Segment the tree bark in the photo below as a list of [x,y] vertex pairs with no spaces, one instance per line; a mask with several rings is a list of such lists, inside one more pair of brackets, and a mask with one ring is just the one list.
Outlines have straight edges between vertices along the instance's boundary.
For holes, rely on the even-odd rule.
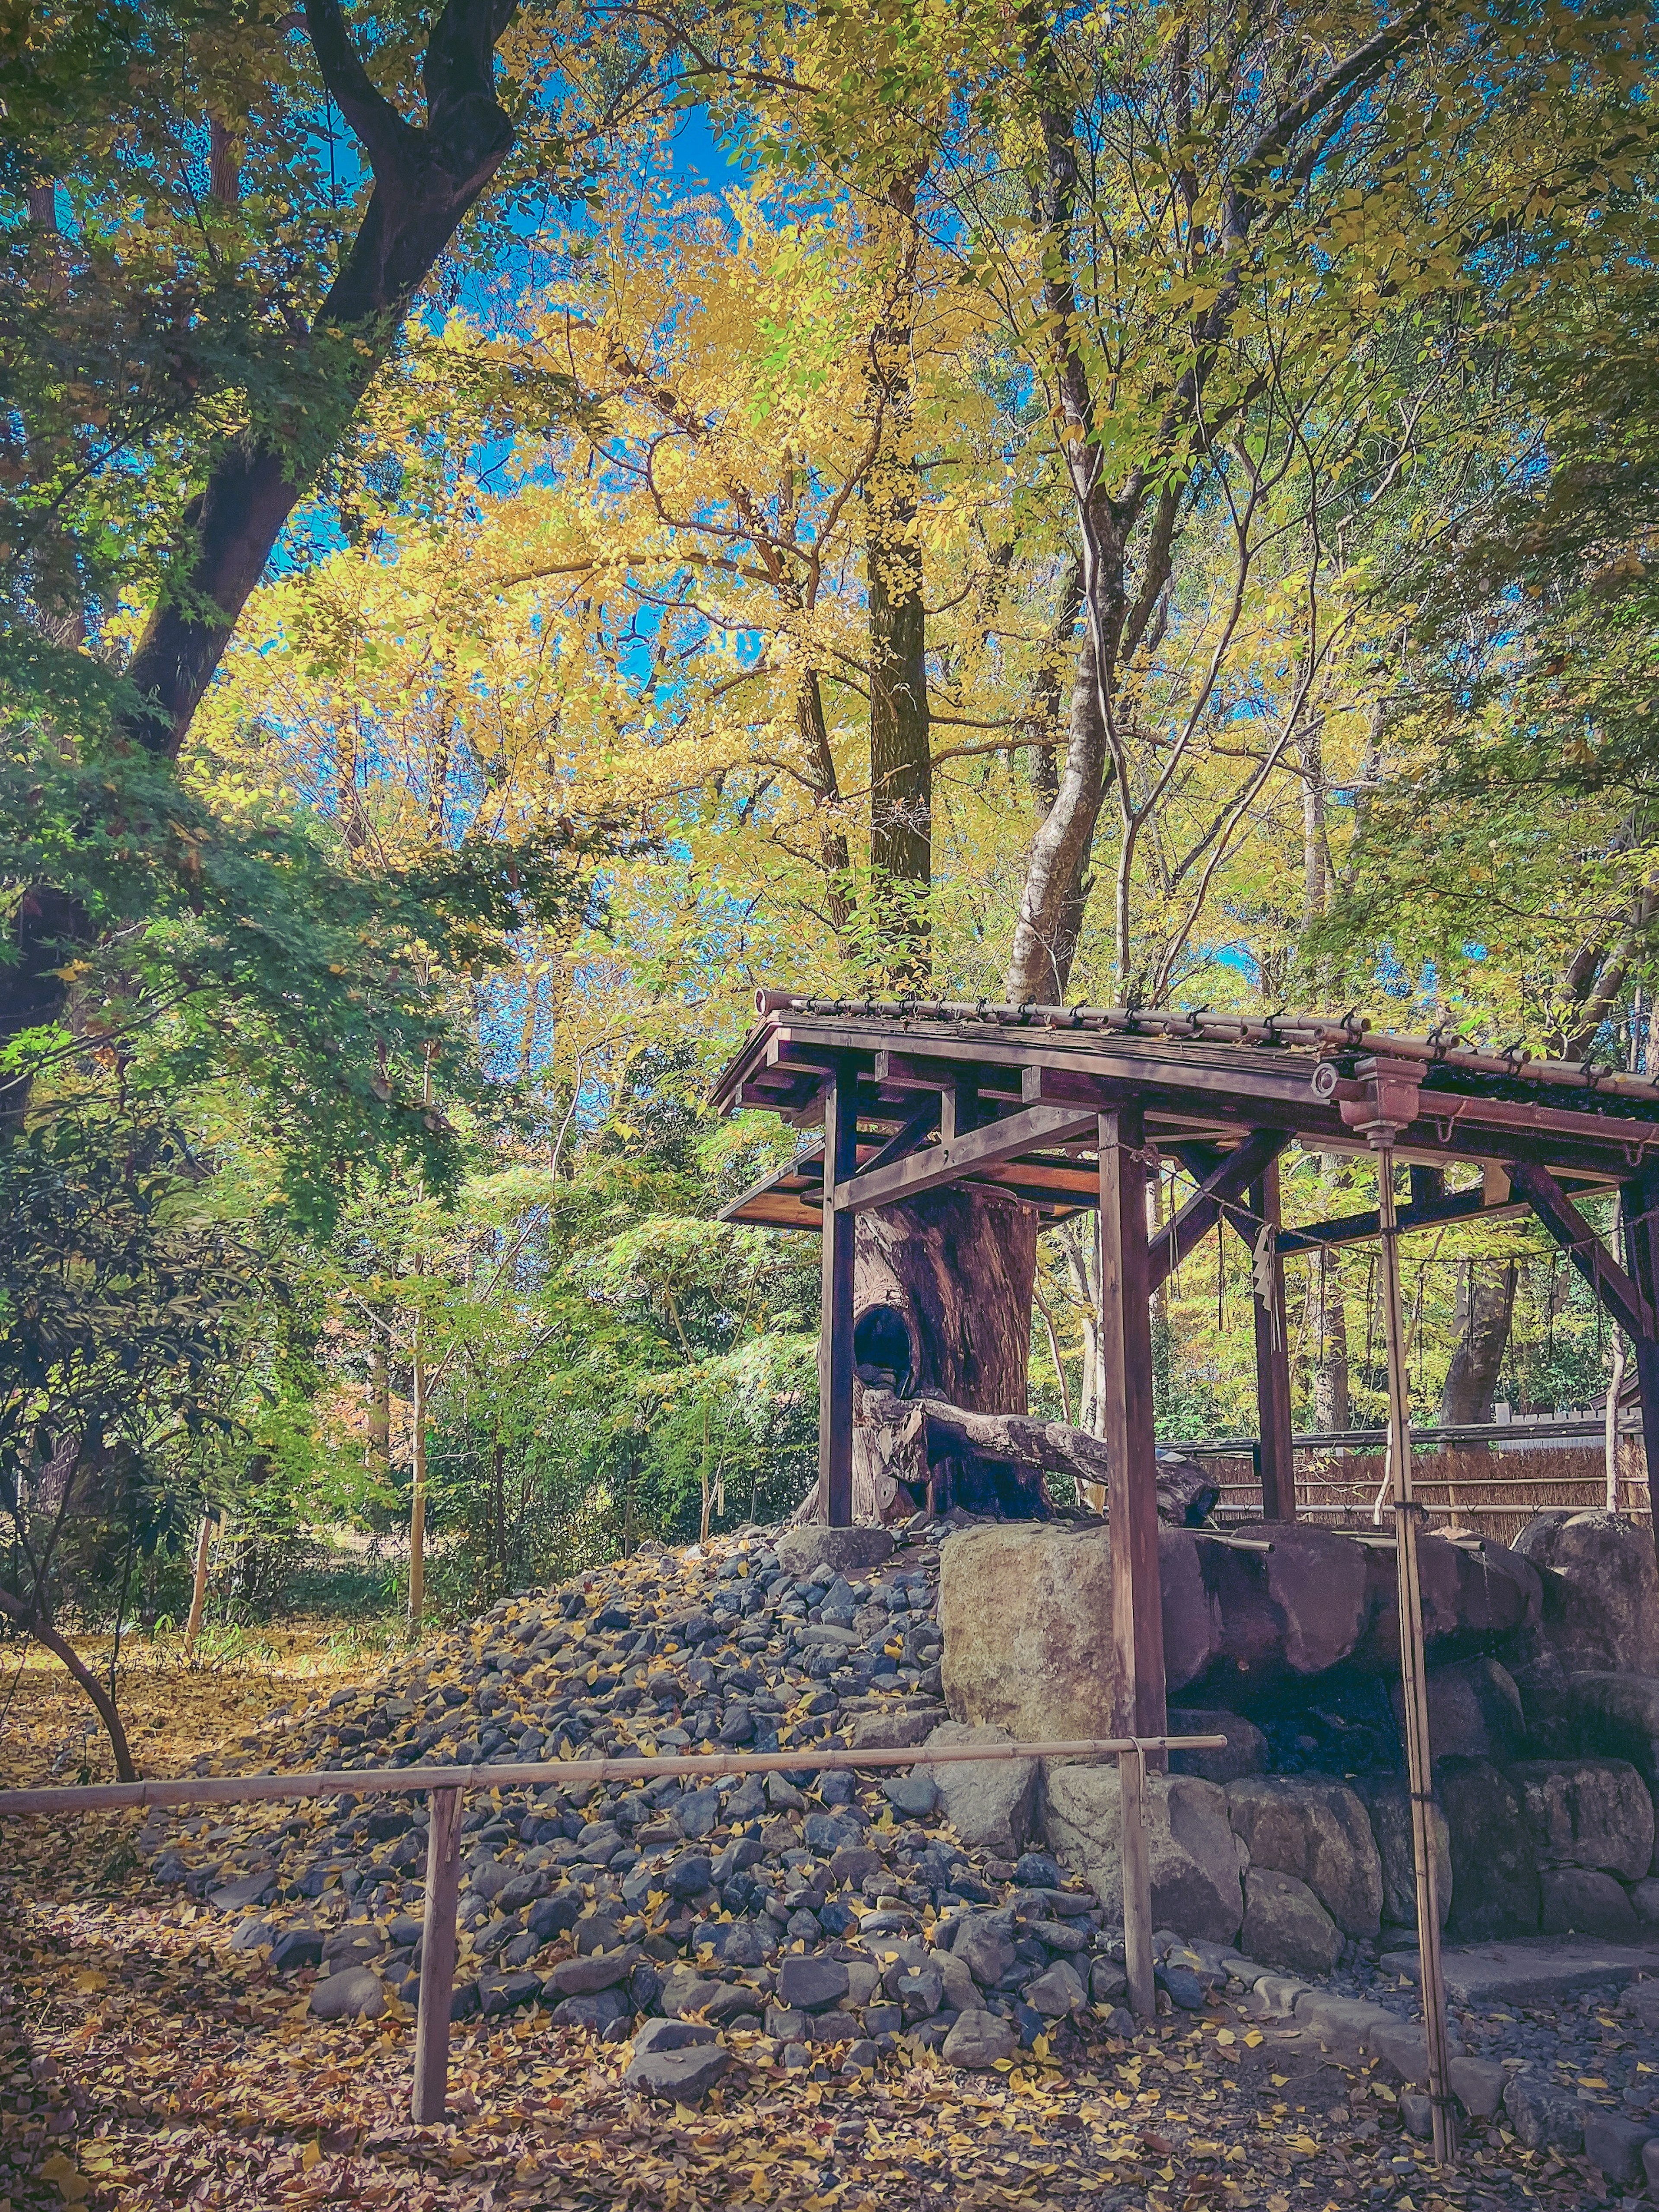
[[[1025,1485],[1032,1510],[1019,1517],[1046,1518],[1052,1511],[1041,1479],[1046,1474],[1065,1474],[1093,1489],[1104,1488],[1111,1468],[1106,1444],[1066,1423],[1039,1421],[1020,1414],[975,1413],[931,1396],[902,1399],[884,1389],[867,1389],[863,1395],[863,1418],[878,1432],[891,1432],[894,1442],[885,1458],[890,1468],[927,1466],[968,1455],[1030,1471]],[[1158,1516],[1176,1526],[1198,1526],[1213,1510],[1220,1495],[1218,1486],[1194,1462],[1170,1453],[1158,1462]]]
[[870,659],[871,868],[883,966],[898,983],[919,982],[930,968],[927,895],[931,883],[932,777],[921,548],[917,529],[916,476],[907,447],[911,409],[911,290],[915,263],[915,183],[902,179],[891,190],[889,205],[906,230],[885,313],[872,337],[870,385],[883,434],[866,488],[867,613]]
[[[1037,1219],[1034,1208],[973,1188],[952,1188],[931,1193],[901,1209],[859,1216],[854,1277],[854,1345],[860,1389],[887,1387],[903,1395],[930,1395],[978,1413],[1024,1413],[1026,1403]],[[1002,1505],[1018,1511],[1024,1492],[1015,1475],[964,1462],[947,1462],[934,1474],[935,1497],[951,1496],[971,1510]],[[871,1448],[868,1425],[855,1420],[854,1434],[854,1516],[877,1517],[881,1493],[896,1478]]]
[[1311,1365],[1314,1429],[1325,1432],[1346,1431],[1352,1423],[1349,1360],[1345,1304],[1334,1254],[1322,1248],[1313,1255],[1309,1269],[1305,1334]]
[[1492,1419],[1495,1390],[1510,1336],[1517,1276],[1516,1264],[1510,1261],[1485,1277],[1471,1262],[1464,1295],[1463,1333],[1449,1369],[1437,1413],[1439,1426],[1486,1422]]

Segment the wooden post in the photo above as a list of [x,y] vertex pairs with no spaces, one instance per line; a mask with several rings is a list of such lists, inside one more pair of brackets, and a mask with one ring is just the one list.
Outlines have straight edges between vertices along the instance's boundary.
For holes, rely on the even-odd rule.
[[416,2125],[441,2123],[445,2113],[451,2008],[457,1944],[456,1917],[459,1869],[459,1840],[463,1793],[459,1788],[433,1789],[428,1794],[429,1820],[416,2037],[411,2115]]
[[1395,1518],[1403,1705],[1415,1872],[1422,2002],[1436,2162],[1452,2163],[1455,2149],[1448,2072],[1449,2050],[1440,1948],[1440,1917],[1432,1820],[1432,1776],[1418,1547],[1419,1513],[1413,1498],[1409,1422],[1409,1385],[1401,1293],[1392,1147],[1385,1143],[1376,1149],[1382,1297],[1388,1370],[1389,1448]]
[[821,1322],[818,1368],[820,1404],[818,1512],[830,1527],[851,1524],[853,1480],[854,1282],[856,1215],[835,1206],[836,1186],[852,1180],[857,1167],[856,1070],[850,1058],[841,1058],[824,1089],[824,1146]]
[[[1626,1271],[1650,1310],[1659,1313],[1659,1167],[1646,1165],[1638,1176],[1620,1187],[1620,1218]],[[1659,1546],[1659,1340],[1635,1334],[1631,1339],[1638,1379],[1655,1542]]]
[[192,1656],[202,1623],[208,1580],[214,1517],[210,1511],[204,1511],[199,1529],[193,1567],[191,1601],[184,1639],[184,1655],[187,1659]]
[[[1275,1248],[1264,1263],[1252,1250],[1254,1324],[1260,1446],[1259,1465],[1264,1520],[1289,1522],[1297,1517],[1292,1418],[1283,1262]],[[1276,1241],[1280,1225],[1279,1174],[1277,1161],[1269,1164],[1249,1190],[1249,1210]],[[1264,1278],[1268,1297],[1261,1297]]]
[[[1098,1117],[1101,1316],[1099,1334],[1103,1438],[1110,1455],[1109,1489],[1115,1668],[1120,1689],[1114,1724],[1123,1735],[1161,1737],[1167,1725],[1156,1483],[1144,1121],[1139,1109],[1121,1109]],[[1152,1911],[1139,1753],[1119,1758],[1126,1964],[1133,2010],[1145,2018],[1154,2010]]]

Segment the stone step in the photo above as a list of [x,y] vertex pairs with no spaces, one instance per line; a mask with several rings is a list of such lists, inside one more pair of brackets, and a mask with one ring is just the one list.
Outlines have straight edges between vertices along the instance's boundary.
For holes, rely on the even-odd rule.
[[[1659,1944],[1626,1946],[1578,1937],[1542,1936],[1507,1939],[1480,1944],[1444,1946],[1442,1952],[1443,1975],[1449,2000],[1479,2012],[1511,2005],[1540,2006],[1601,1986],[1624,1986],[1643,1976],[1659,1976]],[[1380,1968],[1416,1980],[1419,1973],[1419,1956],[1415,1950],[1387,1953],[1378,1961]]]

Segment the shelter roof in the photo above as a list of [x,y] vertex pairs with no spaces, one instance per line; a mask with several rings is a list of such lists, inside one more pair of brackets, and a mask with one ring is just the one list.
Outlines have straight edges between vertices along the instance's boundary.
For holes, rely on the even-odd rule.
[[[763,1108],[805,1131],[823,1121],[826,1088],[838,1071],[853,1078],[859,1135],[854,1206],[890,1204],[949,1182],[974,1182],[1030,1202],[1053,1221],[1097,1202],[1093,1115],[1132,1106],[1143,1112],[1146,1141],[1204,1173],[1261,1131],[1324,1152],[1366,1152],[1379,1122],[1392,1130],[1395,1158],[1430,1172],[1476,1166],[1487,1172],[1449,1212],[1443,1182],[1434,1218],[1510,1210],[1506,1171],[1519,1165],[1547,1169],[1571,1197],[1613,1188],[1659,1156],[1659,1082],[1604,1067],[1474,1048],[1444,1030],[1418,1038],[1376,1030],[1356,1014],[1248,1017],[1127,1009],[817,998],[761,992],[758,1023],[712,1088],[718,1109]],[[817,1231],[822,1224],[822,1144],[764,1178],[723,1212],[727,1219]]]

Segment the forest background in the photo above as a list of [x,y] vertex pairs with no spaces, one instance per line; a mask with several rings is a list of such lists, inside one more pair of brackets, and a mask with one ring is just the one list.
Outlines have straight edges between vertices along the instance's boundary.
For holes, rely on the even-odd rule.
[[[817,1243],[719,1223],[719,1206],[801,1140],[769,1120],[710,1121],[699,1102],[764,985],[995,999],[1331,1009],[1647,1070],[1656,948],[1655,530],[1659,445],[1652,66],[1645,10],[1608,5],[1083,7],[860,0],[807,7],[191,3],[11,10],[0,37],[0,297],[9,390],[0,421],[0,1498],[4,1634],[46,1640],[107,1705],[64,1631],[164,1635],[185,1617],[198,1555],[221,1626],[324,1601],[386,1621],[463,1612],[634,1544],[791,1510],[814,1467]],[[1406,1267],[1419,1419],[1595,1403],[1617,1349],[1560,1258],[1522,1221],[1420,1239]],[[1254,1427],[1249,1278],[1211,1241],[1160,1293],[1154,1328],[1161,1436]],[[1290,1265],[1297,1425],[1366,1425],[1382,1418],[1381,1334],[1365,1253]],[[1085,1235],[1042,1239],[1033,1408],[1093,1425],[1096,1275]],[[1347,1164],[1307,1154],[1287,1165],[1290,1219],[1345,1210]]]

